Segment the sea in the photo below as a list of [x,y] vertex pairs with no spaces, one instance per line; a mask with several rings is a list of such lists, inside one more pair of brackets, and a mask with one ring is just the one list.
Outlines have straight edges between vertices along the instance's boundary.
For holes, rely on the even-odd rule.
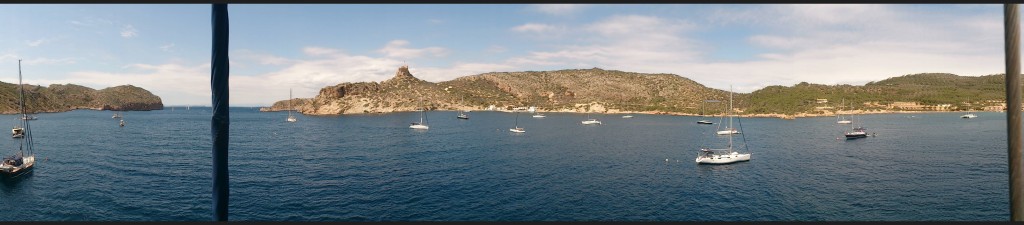
[[[850,140],[841,137],[852,125],[837,124],[835,117],[798,118],[793,120],[770,118],[734,118],[733,123],[743,134],[732,136],[733,150],[753,154],[750,161],[724,165],[697,165],[694,160],[700,148],[728,148],[731,136],[714,134],[728,125],[728,118],[637,114],[631,119],[618,114],[547,113],[545,118],[533,118],[529,113],[469,111],[470,120],[459,120],[455,111],[425,112],[428,131],[408,128],[422,116],[418,112],[323,116],[297,115],[298,122],[286,123],[287,112],[260,112],[253,107],[230,108],[229,169],[230,179],[229,220],[238,221],[1004,221],[1009,219],[1006,114],[997,112],[978,112],[979,118],[961,120],[960,113],[883,114],[855,115],[853,126],[864,126],[872,137]],[[1,221],[212,221],[211,107],[169,108],[162,110],[124,112],[125,127],[120,127],[110,111],[81,110],[40,114],[31,123],[37,164],[31,173],[3,180],[0,189]],[[9,155],[18,151],[20,139],[0,140],[0,154]],[[20,122],[15,115],[0,115],[11,127]],[[604,122],[600,125],[581,125],[589,117]],[[526,133],[508,132],[514,126],[525,127]],[[713,125],[696,124],[701,119],[713,120]]]

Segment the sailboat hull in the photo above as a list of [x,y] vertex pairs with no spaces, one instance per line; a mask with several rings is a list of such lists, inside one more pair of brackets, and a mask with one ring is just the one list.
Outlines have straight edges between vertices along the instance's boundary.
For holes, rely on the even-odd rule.
[[17,166],[10,164],[6,162],[0,164],[0,174],[7,176],[15,176],[28,171],[34,166],[34,156],[26,156],[22,158],[22,164]]
[[841,121],[837,121],[838,124],[850,124],[853,122],[848,120],[843,120]]
[[748,161],[750,160],[751,154],[749,153],[745,154],[741,154],[734,152],[730,154],[720,155],[715,155],[698,157],[695,161],[699,164],[728,164],[737,162]]
[[415,129],[429,129],[429,127],[425,125],[422,125],[419,124],[415,125],[410,125],[410,128]]

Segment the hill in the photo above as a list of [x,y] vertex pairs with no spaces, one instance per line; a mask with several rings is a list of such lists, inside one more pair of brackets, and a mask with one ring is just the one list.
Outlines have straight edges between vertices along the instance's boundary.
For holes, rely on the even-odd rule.
[[[116,110],[158,110],[164,108],[161,99],[147,90],[130,85],[124,85],[97,90],[79,85],[69,84],[54,84],[47,87],[25,84],[25,93],[26,111],[30,113],[51,112],[62,112],[77,109]],[[19,114],[19,87],[15,84],[0,82],[0,104],[0,114]]]
[[[396,73],[395,77],[382,82],[343,83],[323,88],[317,96],[311,99],[296,99],[293,103],[295,108],[302,113],[320,115],[360,113],[380,113],[402,111],[414,111],[424,107],[430,110],[483,110],[493,105],[501,111],[518,107],[535,106],[541,111],[617,113],[622,112],[701,115],[701,99],[719,100],[723,103],[707,103],[704,114],[719,114],[725,110],[729,92],[707,87],[687,78],[673,74],[651,74],[598,69],[574,69],[551,71],[494,72],[462,77],[449,81],[434,83],[415,78],[404,65]],[[734,108],[746,115],[760,115],[790,117],[794,115],[831,114],[844,102],[843,108],[863,111],[870,110],[906,110],[893,105],[914,103],[917,110],[964,110],[968,107],[978,110],[985,106],[997,106],[1003,98],[1003,75],[992,75],[976,77],[937,73],[923,73],[895,77],[862,85],[825,85],[802,82],[789,87],[774,85],[746,94],[734,93]],[[284,110],[287,102],[281,100],[263,111]],[[949,103],[944,109],[936,106]],[[818,101],[827,98],[827,104]]]
[[[294,101],[295,108],[305,114],[316,114],[379,113],[401,111],[412,111],[424,108],[431,110],[481,110],[493,105],[502,109],[534,105],[544,111],[589,112],[610,113],[628,111],[642,111],[658,113],[677,112],[700,114],[700,99],[727,99],[727,92],[709,88],[686,78],[670,74],[646,74],[597,69],[584,69],[535,72],[511,72],[489,73],[464,77],[445,82],[433,83],[416,78],[403,66],[397,70],[394,78],[381,82],[370,82],[344,83],[323,88],[316,97],[308,101]],[[288,102],[280,101],[261,111],[283,110]]]

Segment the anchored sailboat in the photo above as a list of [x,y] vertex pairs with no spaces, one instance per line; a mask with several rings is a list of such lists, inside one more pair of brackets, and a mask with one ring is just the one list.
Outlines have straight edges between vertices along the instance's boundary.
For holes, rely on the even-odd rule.
[[[466,115],[464,110],[460,110],[459,115],[456,117],[459,119],[463,119],[467,120],[469,119],[468,115]],[[462,104],[464,100],[464,98],[463,96],[460,100],[460,104]]]
[[514,128],[512,128],[508,129],[512,132],[517,133],[526,133],[525,128],[519,127],[518,126],[518,112],[515,112],[516,116]]
[[[855,126],[851,121],[851,131],[845,132],[844,135],[845,136],[847,140],[852,139],[864,138],[868,137],[868,135],[866,131],[866,128],[862,126]],[[851,114],[851,118],[853,117]],[[863,124],[863,122],[860,123]]]
[[[21,120],[24,131],[24,138],[20,139],[18,152],[12,155],[3,158],[3,160],[0,164],[0,174],[9,177],[17,176],[29,171],[33,168],[35,160],[33,149],[32,135],[29,123],[30,120]],[[23,116],[27,116],[25,109],[24,88],[21,81],[21,69],[20,64],[21,60],[19,60],[19,71],[20,103],[21,113]]]
[[970,105],[970,100],[968,97],[968,110],[967,114],[961,116],[961,118],[965,118],[967,119],[979,117],[977,115],[973,113],[973,110]]
[[288,116],[286,120],[288,122],[296,122],[297,120],[292,114],[292,103],[291,105],[292,99],[292,91],[293,90],[289,89],[288,109]]
[[601,124],[602,124],[602,122],[596,119],[590,118],[590,114],[589,112],[587,113],[588,119],[581,122],[584,125]]
[[[852,122],[852,121],[848,119],[843,117],[841,113],[837,113],[837,123],[840,124],[851,124]],[[845,104],[845,99],[843,99],[838,109],[836,110],[840,110]],[[851,111],[852,109],[852,103],[851,105]]]
[[[701,116],[704,116],[706,102],[710,101],[711,100],[702,100],[701,109]],[[700,120],[696,122],[699,124],[713,124],[713,122],[709,120],[703,119],[705,120]],[[718,102],[718,100],[715,100],[715,102]]]
[[726,113],[723,114],[723,120],[726,115],[729,119],[729,123],[725,130],[721,130],[721,124],[718,125],[719,129],[716,133],[719,135],[725,135],[740,134],[741,132],[734,127],[732,122],[734,116],[732,115],[731,114],[733,110],[732,103],[732,96],[731,87],[730,89],[730,101],[729,108]]
[[[728,148],[722,149],[701,148],[695,160],[699,164],[725,164],[743,161],[749,161],[752,153],[740,154],[734,150],[733,141],[733,134],[738,133],[742,135],[739,131],[735,133],[726,133],[729,137]],[[732,113],[732,89],[730,86],[730,107],[728,111]],[[732,123],[732,118],[730,115],[730,127]]]
[[426,125],[426,118],[425,114],[426,108],[424,105],[421,110],[420,119],[419,123],[415,122],[411,123],[410,128],[415,129],[429,129],[429,126]]

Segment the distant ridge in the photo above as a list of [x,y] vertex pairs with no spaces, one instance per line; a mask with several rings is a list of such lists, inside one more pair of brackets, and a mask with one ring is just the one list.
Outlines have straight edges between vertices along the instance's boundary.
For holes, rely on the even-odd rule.
[[[31,113],[52,112],[61,112],[79,109],[110,110],[136,111],[155,110],[163,109],[161,98],[142,88],[130,85],[122,85],[98,90],[74,84],[54,84],[47,87],[25,84],[26,111]],[[0,82],[0,99],[4,99],[0,104],[0,114],[18,114],[18,88],[16,84]]]
[[[461,77],[448,81],[434,83],[418,79],[410,73],[407,66],[402,66],[396,72],[395,76],[382,82],[348,82],[322,88],[316,98],[294,99],[295,110],[305,114],[325,115],[414,111],[423,106],[430,110],[483,110],[492,105],[502,110],[518,107],[536,106],[540,111],[557,112],[636,113],[696,115],[701,113],[701,99],[725,100],[728,95],[727,91],[710,88],[679,75],[639,73],[599,69],[571,69],[551,71],[493,72]],[[952,104],[951,110],[964,110],[969,106],[979,109],[983,106],[997,105],[1003,94],[1002,86],[1003,74],[975,77],[936,73],[922,73],[890,78],[861,86],[811,84],[804,82],[788,87],[778,85],[766,87],[748,94],[735,94],[735,107],[744,114],[784,117],[805,116],[812,114],[832,115],[833,110],[821,110],[821,106],[833,106],[841,99],[854,103],[857,110],[868,111],[882,111],[897,110],[888,105],[897,102],[917,102],[921,104]],[[727,108],[719,103],[707,103],[705,113],[712,115],[720,114]],[[286,102],[279,101],[260,111],[277,111],[286,109]],[[833,102],[819,104],[818,99],[829,99]],[[973,103],[964,102],[969,96]]]

